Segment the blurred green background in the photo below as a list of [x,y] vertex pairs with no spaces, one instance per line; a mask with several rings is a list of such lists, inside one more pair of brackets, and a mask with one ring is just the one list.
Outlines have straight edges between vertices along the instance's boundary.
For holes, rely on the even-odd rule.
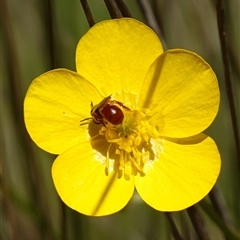
[[[144,203],[136,194],[124,210],[110,216],[97,218],[84,216],[70,209],[62,204],[54,188],[51,176],[51,166],[56,156],[51,155],[36,147],[27,134],[23,120],[23,99],[28,87],[33,79],[39,75],[51,69],[61,67],[75,70],[75,48],[80,38],[89,28],[88,24],[79,0],[35,0],[29,1],[3,0],[1,14],[1,55],[2,59],[1,64],[1,157],[3,161],[1,165],[1,239],[7,240],[76,239],[89,239],[93,240],[110,239],[118,240],[174,239],[171,233],[170,225],[165,213],[155,211]],[[221,92],[221,105],[217,118],[206,132],[217,142],[222,159],[222,170],[216,186],[223,200],[224,211],[230,219],[229,224],[233,230],[239,233],[240,219],[240,196],[239,165],[232,127],[231,117],[224,78],[224,71],[216,17],[215,2],[210,0],[187,0],[183,1],[169,0],[149,1],[160,25],[167,48],[183,48],[194,51],[203,57],[213,68],[218,78]],[[233,95],[236,106],[237,118],[239,123],[240,61],[240,0],[224,0],[226,30],[230,57],[231,74],[233,82]],[[204,203],[197,206],[205,222],[210,239],[232,239],[218,224],[224,222],[217,214],[214,220],[213,215],[205,211],[203,205],[210,202],[207,196]],[[194,228],[186,212],[182,211],[171,215],[181,234],[183,239],[198,239]],[[109,14],[103,0],[88,0],[96,22],[110,18]],[[133,17],[147,23],[137,0],[125,0],[127,5]]]

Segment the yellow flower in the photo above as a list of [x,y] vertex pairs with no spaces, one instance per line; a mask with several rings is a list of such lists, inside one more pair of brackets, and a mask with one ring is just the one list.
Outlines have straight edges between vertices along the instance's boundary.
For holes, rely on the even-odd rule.
[[58,69],[50,71],[36,78],[31,84],[25,97],[24,110],[26,127],[33,141],[41,148],[53,154],[59,154],[52,167],[53,181],[62,200],[70,207],[86,215],[99,216],[111,214],[120,210],[126,205],[132,196],[135,188],[144,201],[155,209],[162,211],[175,211],[184,209],[194,204],[206,196],[215,183],[220,171],[220,158],[218,150],[213,140],[201,132],[209,126],[217,114],[219,103],[219,91],[216,77],[210,66],[197,54],[181,49],[175,49],[164,52],[158,38],[150,28],[135,20],[126,18],[101,22],[90,29],[80,40],[76,52],[76,63],[77,73],[66,69]]

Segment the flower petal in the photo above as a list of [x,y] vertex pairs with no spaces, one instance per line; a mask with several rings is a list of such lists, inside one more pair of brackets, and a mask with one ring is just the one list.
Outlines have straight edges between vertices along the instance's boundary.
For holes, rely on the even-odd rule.
[[158,118],[159,122],[163,122],[163,126],[159,133],[163,136],[174,137],[180,138],[195,135],[206,129],[212,122],[218,112],[220,97],[217,79],[211,67],[199,56],[195,53],[179,49],[175,49],[167,51],[157,58],[148,71],[141,93],[143,107],[148,107],[155,104],[157,106]]
[[220,156],[215,142],[209,137],[203,134],[200,134],[196,136],[184,139],[173,141],[164,140],[162,147],[163,147],[163,151],[158,160],[155,160],[146,170],[146,174],[144,177],[138,176],[135,177],[135,183],[137,190],[144,201],[154,208],[161,211],[178,211],[186,208],[194,204],[207,195],[215,183],[220,171]]
[[27,129],[31,137],[39,147],[47,151],[55,154],[59,154],[63,152],[67,149],[81,142],[87,141],[88,133],[86,130],[86,126],[80,126],[80,120],[90,116],[91,107],[90,106],[91,101],[99,102],[102,98],[94,86],[79,75],[78,74],[65,69],[59,69],[57,70],[50,71],[36,78],[31,84],[26,95],[24,103],[24,116]]
[[138,94],[142,85],[143,79],[146,74],[149,67],[159,54],[160,55],[163,51],[159,38],[151,29],[142,23],[136,20],[128,18],[123,18],[121,19],[108,20],[99,23],[92,27],[81,39],[78,44],[76,54],[76,62],[77,72],[79,73],[87,79],[106,96],[120,91],[124,89],[126,91],[132,91]]
[[95,155],[94,152],[89,143],[83,143],[72,148],[59,156],[54,162],[52,169],[52,175],[56,189],[61,198],[69,207],[86,215],[95,216],[100,216],[112,214],[122,209],[128,202],[133,194],[134,188],[133,178],[126,180],[123,178],[118,178],[118,175],[114,171],[107,176],[105,173],[105,164],[98,158],[99,152]]

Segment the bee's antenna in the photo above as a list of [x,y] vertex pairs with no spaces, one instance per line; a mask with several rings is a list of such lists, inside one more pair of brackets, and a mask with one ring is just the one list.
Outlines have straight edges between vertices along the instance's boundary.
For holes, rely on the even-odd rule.
[[[92,117],[88,117],[90,118],[87,118],[80,120],[80,126],[84,125],[89,123],[90,122],[85,122],[83,121],[92,120]],[[83,124],[83,122],[84,122],[84,123]]]

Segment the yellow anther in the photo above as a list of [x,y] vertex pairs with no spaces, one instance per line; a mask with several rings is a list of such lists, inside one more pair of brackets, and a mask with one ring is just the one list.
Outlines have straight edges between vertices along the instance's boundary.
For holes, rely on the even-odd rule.
[[108,152],[106,156],[106,168],[109,168],[109,154],[110,146],[115,146],[115,154],[120,157],[116,157],[115,161],[118,161],[118,169],[123,172],[125,176],[129,176],[138,172],[143,173],[144,165],[148,162],[150,155],[152,160],[154,152],[150,143],[150,140],[155,138],[159,135],[156,126],[156,120],[150,121],[151,117],[146,114],[150,112],[144,108],[144,111],[138,110],[130,111],[126,113],[123,123],[117,126],[109,125],[107,127],[103,126],[99,132],[104,133],[106,140],[111,143],[108,149]]

